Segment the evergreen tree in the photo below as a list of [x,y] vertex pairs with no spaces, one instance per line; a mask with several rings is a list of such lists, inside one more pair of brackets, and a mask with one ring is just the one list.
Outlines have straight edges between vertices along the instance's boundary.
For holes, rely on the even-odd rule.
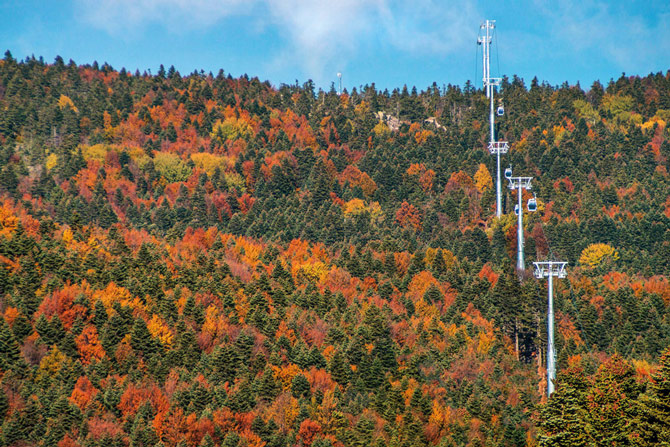
[[576,447],[592,445],[585,432],[585,428],[587,412],[586,405],[586,392],[588,388],[587,381],[580,370],[570,370],[558,374],[555,391],[545,405],[540,408],[540,415],[539,424],[540,434],[538,438],[541,447]]
[[152,337],[143,318],[139,317],[136,318],[130,333],[131,336],[130,343],[133,349],[139,353],[143,354],[147,359],[153,355],[156,352],[158,345]]
[[0,367],[3,369],[7,369],[17,364],[21,356],[18,344],[9,326],[3,318],[0,318]]
[[660,359],[659,368],[652,377],[647,393],[641,394],[636,403],[636,411],[637,415],[635,420],[636,430],[639,435],[639,445],[646,446],[670,446],[670,350],[666,350]]

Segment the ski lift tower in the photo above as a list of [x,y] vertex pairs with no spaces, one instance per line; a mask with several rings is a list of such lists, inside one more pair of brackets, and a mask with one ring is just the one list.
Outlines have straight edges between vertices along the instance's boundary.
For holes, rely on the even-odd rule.
[[[522,189],[530,190],[532,186],[531,185],[532,177],[512,177],[511,167],[506,169],[505,176],[509,182],[509,188],[512,190],[517,189],[518,203],[515,208],[518,218],[517,245],[517,270],[520,272],[525,269],[524,260],[524,248],[523,225]],[[531,211],[536,211],[536,201],[533,199],[529,199],[528,210]]]
[[[490,140],[488,146],[490,154],[495,154],[497,163],[496,192],[496,217],[501,217],[502,213],[501,174],[500,155],[508,152],[509,146],[507,141],[496,141],[495,132],[494,93],[494,87],[499,86],[501,82],[501,78],[492,78],[490,75],[490,46],[495,25],[495,20],[487,20],[480,26],[481,34],[478,38],[477,43],[482,46],[483,60],[483,86],[486,92],[486,96],[490,99]],[[501,117],[504,112],[503,108],[499,107]]]
[[547,346],[547,395],[548,397],[554,392],[554,382],[556,374],[554,342],[554,319],[553,296],[553,277],[564,278],[567,276],[566,268],[567,262],[557,261],[542,261],[540,262],[534,262],[535,269],[534,274],[536,278],[541,279],[546,277],[548,280],[548,304],[547,327],[547,335],[548,339]]

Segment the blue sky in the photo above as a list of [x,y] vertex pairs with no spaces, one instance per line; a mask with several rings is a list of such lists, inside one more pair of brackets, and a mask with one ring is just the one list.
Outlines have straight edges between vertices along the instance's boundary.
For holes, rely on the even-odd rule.
[[379,89],[412,86],[422,89],[433,83],[463,85],[469,78],[481,87],[481,60],[476,43],[480,23],[487,18],[497,20],[492,75],[520,75],[528,83],[535,76],[554,85],[567,81],[588,88],[596,78],[605,83],[623,73],[642,75],[670,69],[670,4],[667,0],[623,1],[585,0],[474,1],[428,0],[399,1],[395,0],[103,0],[0,0],[0,14],[4,19],[0,31],[0,50],[9,49],[18,60],[34,54],[52,62],[56,54],[79,63],[108,62],[113,68],[157,72],[159,65],[174,66],[183,74],[202,69],[216,73],[220,69],[235,76],[246,73],[276,85],[311,79],[320,87],[327,89],[342,71],[344,87],[349,88],[375,82]]

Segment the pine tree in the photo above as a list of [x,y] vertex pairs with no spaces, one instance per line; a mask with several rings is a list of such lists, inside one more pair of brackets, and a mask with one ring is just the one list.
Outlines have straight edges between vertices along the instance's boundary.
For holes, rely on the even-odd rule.
[[590,445],[585,433],[585,421],[587,413],[585,395],[588,385],[581,371],[577,370],[572,370],[559,373],[556,384],[556,389],[545,405],[541,406],[539,425],[540,433],[538,438],[540,447],[577,447]]
[[303,374],[297,374],[293,379],[291,385],[291,392],[294,397],[298,398],[305,397],[309,397],[310,393],[310,385],[308,381]]
[[344,386],[348,384],[350,375],[351,373],[351,369],[347,361],[347,358],[338,350],[333,356],[330,363],[329,368],[331,375],[336,382]]
[[156,352],[157,344],[151,335],[143,318],[139,317],[135,319],[135,321],[131,331],[131,338],[130,343],[133,349],[138,352],[143,354],[147,359]]
[[0,367],[5,370],[12,366],[17,364],[21,356],[18,344],[9,326],[6,322],[4,318],[0,317]]
[[640,440],[639,445],[644,446],[661,446],[665,447],[670,446],[670,348],[661,357],[659,367],[655,374],[652,377],[647,393],[641,395],[636,403],[636,410],[637,414],[635,422],[636,428]]
[[594,378],[592,386],[586,394],[587,408],[585,432],[591,444],[598,444],[616,446],[631,445],[634,434],[633,415],[633,403],[638,396],[640,388],[635,379],[635,373],[632,367],[618,355],[614,356],[601,365]]

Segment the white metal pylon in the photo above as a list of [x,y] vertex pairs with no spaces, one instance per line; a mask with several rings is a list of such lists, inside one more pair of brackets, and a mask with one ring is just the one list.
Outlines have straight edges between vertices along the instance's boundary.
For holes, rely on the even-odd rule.
[[545,277],[548,279],[548,303],[547,326],[547,334],[548,338],[547,347],[547,395],[550,396],[554,390],[554,382],[556,375],[554,340],[554,319],[553,296],[553,277],[564,278],[567,276],[566,268],[567,262],[559,261],[542,261],[540,262],[534,262],[535,269],[534,274],[536,278],[541,279]]
[[509,146],[507,141],[496,141],[495,133],[494,92],[494,87],[499,86],[501,82],[501,78],[492,78],[490,75],[490,46],[492,39],[492,33],[495,27],[495,20],[486,20],[480,27],[481,33],[477,41],[479,45],[482,45],[483,61],[483,86],[486,92],[486,96],[490,99],[490,140],[488,146],[489,154],[496,154],[497,169],[496,194],[496,216],[501,218],[502,212],[502,196],[500,155],[507,153]]
[[509,183],[509,188],[512,190],[516,189],[518,197],[517,211],[518,219],[517,244],[517,270],[521,271],[525,270],[524,255],[523,217],[522,195],[522,189],[530,190],[532,186],[531,183],[533,177],[515,177],[511,176],[508,177]]

